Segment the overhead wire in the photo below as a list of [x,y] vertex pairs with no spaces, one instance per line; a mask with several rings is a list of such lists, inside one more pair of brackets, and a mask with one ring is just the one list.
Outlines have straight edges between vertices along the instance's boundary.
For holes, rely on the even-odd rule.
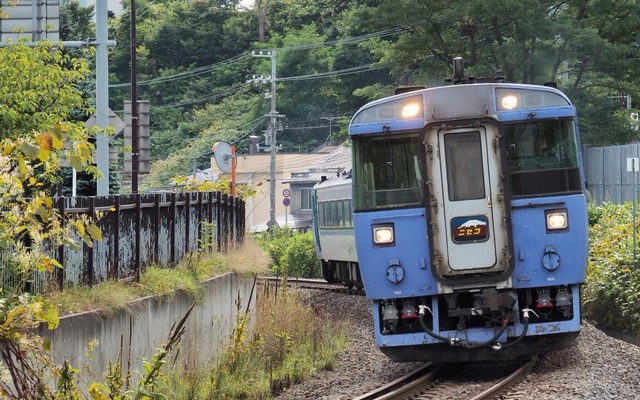
[[[222,67],[227,66],[240,61],[251,58],[251,54],[247,52],[243,53],[219,62],[170,75],[136,82],[138,86],[150,85],[175,81],[209,73]],[[351,43],[357,43],[368,39],[375,38],[385,37],[401,33],[407,31],[409,27],[399,27],[385,30],[352,37],[323,42],[277,48],[272,50],[281,51],[290,51],[311,49]],[[121,83],[117,84],[110,84],[108,88],[119,88],[130,87],[132,83]]]

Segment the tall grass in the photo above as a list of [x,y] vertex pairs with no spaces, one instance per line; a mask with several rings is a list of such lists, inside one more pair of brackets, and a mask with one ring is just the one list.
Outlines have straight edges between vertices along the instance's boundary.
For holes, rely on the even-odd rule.
[[203,251],[187,256],[180,264],[173,268],[161,268],[154,266],[149,267],[141,274],[140,283],[108,281],[90,287],[84,286],[78,286],[67,288],[63,291],[54,292],[47,295],[53,303],[58,305],[59,313],[65,315],[86,311],[97,311],[104,316],[110,316],[119,310],[126,309],[129,302],[144,296],[157,296],[165,298],[169,298],[179,291],[187,294],[195,301],[201,300],[202,294],[202,287],[201,282],[209,278],[232,271],[244,276],[254,274],[267,272],[268,260],[259,247],[251,238],[247,237],[241,247],[229,253],[207,252]]
[[176,400],[187,399],[191,400],[208,399],[266,399],[280,392],[285,388],[321,370],[331,370],[337,357],[347,347],[348,327],[340,322],[326,320],[316,314],[313,309],[300,298],[298,292],[284,289],[276,293],[271,286],[266,286],[257,296],[256,320],[252,330],[246,317],[239,313],[233,336],[223,355],[208,367],[196,369],[192,366],[179,368],[169,375],[170,389]]

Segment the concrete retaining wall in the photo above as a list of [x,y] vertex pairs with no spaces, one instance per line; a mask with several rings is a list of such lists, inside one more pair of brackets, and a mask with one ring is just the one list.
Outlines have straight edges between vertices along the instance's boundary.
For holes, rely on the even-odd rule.
[[[51,332],[43,328],[41,333],[51,339],[52,353],[58,364],[67,359],[73,367],[82,369],[80,376],[80,386],[87,385],[93,381],[102,381],[110,360],[114,364],[119,357],[122,346],[125,373],[130,342],[132,371],[143,371],[142,358],[150,359],[157,349],[166,343],[171,327],[183,317],[193,302],[185,294],[178,293],[170,299],[144,298],[131,303],[126,311],[120,311],[108,318],[102,317],[97,312],[88,312],[60,318],[60,326]],[[237,302],[241,302],[241,314],[249,307],[249,316],[252,321],[255,314],[255,300],[254,279],[230,273],[210,280],[205,283],[203,300],[197,303],[187,322],[185,334],[182,338],[180,352],[182,360],[203,365],[217,356],[229,341],[234,328],[238,309]],[[87,351],[92,344],[94,351]]]

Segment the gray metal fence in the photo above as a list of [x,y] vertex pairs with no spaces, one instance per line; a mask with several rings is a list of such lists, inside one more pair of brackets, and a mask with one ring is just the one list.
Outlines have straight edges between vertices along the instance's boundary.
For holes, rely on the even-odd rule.
[[619,204],[629,201],[638,200],[638,186],[640,179],[638,172],[627,172],[628,159],[640,157],[640,144],[630,144],[626,145],[601,147],[588,147],[582,149],[583,162],[585,169],[586,186],[594,202],[600,204],[606,201]]
[[[51,286],[62,288],[68,285],[85,284],[89,286],[108,279],[137,280],[145,267],[153,264],[162,267],[169,267],[179,262],[186,254],[197,251],[204,245],[220,251],[225,251],[242,243],[244,239],[245,206],[243,201],[219,192],[189,192],[94,197],[56,198],[57,206],[61,215],[72,217],[82,213],[94,215],[96,211],[105,211],[106,215],[98,223],[103,237],[103,241],[94,241],[92,248],[81,242],[80,250],[63,247],[52,249],[53,256],[64,266],[51,274],[37,273],[30,277],[28,291],[41,293]],[[11,286],[17,279],[7,262],[7,254],[0,253],[0,285]]]

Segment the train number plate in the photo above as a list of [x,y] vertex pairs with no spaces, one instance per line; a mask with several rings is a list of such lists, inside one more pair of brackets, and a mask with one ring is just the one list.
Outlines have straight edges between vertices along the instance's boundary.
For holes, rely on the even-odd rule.
[[483,215],[456,217],[451,220],[451,229],[453,236],[453,241],[456,243],[479,242],[484,241],[488,239],[488,218]]

